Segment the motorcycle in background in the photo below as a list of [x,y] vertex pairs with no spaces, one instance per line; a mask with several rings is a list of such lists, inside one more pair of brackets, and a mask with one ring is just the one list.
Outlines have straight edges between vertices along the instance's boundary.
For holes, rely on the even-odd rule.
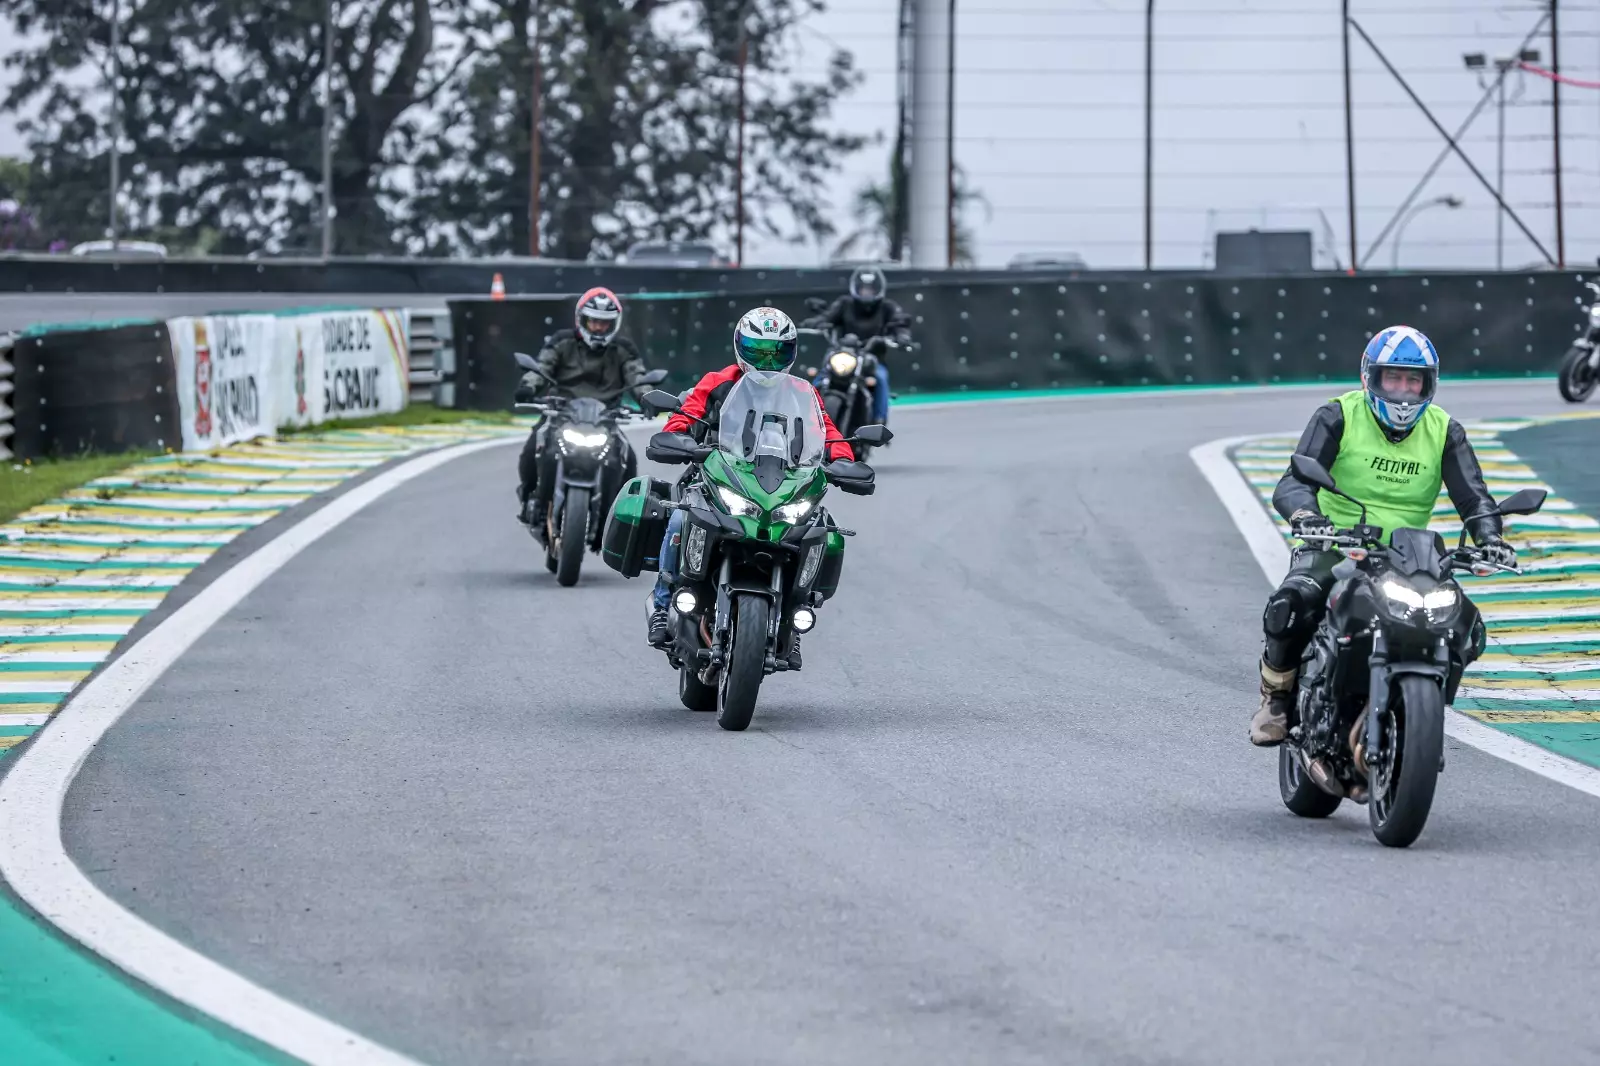
[[1586,280],[1585,285],[1593,295],[1587,309],[1588,322],[1583,337],[1575,341],[1561,361],[1558,376],[1558,386],[1561,396],[1569,402],[1580,403],[1588,399],[1600,382],[1600,284]]
[[[592,398],[551,395],[532,402],[514,404],[516,409],[539,412],[551,424],[547,446],[557,450],[554,490],[545,522],[528,530],[544,546],[546,567],[563,587],[570,587],[578,581],[585,549],[599,553],[605,516],[636,461],[620,426],[649,417],[624,407],[612,407]],[[514,357],[519,366],[557,384],[540,371],[533,357],[517,351]],[[657,385],[668,376],[665,370],[653,370],[646,374],[640,384]]]

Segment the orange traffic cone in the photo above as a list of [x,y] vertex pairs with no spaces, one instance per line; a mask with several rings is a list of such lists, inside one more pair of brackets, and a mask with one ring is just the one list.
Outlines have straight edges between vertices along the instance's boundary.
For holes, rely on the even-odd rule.
[[505,288],[503,278],[501,274],[497,272],[493,276],[490,294],[491,299],[496,300],[505,300]]

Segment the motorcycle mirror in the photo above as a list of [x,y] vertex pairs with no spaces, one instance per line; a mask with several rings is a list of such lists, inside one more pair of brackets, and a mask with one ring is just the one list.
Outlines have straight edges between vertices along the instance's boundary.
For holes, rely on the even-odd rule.
[[871,467],[864,463],[847,460],[835,460],[825,464],[823,470],[827,479],[845,493],[859,495],[871,495],[875,488],[875,474]]
[[525,353],[519,351],[513,353],[513,357],[517,364],[524,369],[536,372],[538,368],[536,361],[533,357]]
[[1540,510],[1547,495],[1546,489],[1525,488],[1517,491],[1498,505],[1497,513],[1503,516],[1533,514]]
[[880,447],[890,442],[894,435],[886,426],[879,424],[861,426],[850,440],[851,445],[859,443],[875,447]]
[[639,383],[645,385],[657,385],[666,380],[668,373],[665,369],[658,369],[649,371],[642,376]]
[[1297,453],[1291,456],[1291,469],[1298,480],[1332,492],[1337,492],[1337,486],[1330,473],[1319,463],[1308,456]]
[[645,394],[642,398],[643,402],[656,410],[677,413],[681,413],[681,406],[678,396],[664,390],[656,389]]

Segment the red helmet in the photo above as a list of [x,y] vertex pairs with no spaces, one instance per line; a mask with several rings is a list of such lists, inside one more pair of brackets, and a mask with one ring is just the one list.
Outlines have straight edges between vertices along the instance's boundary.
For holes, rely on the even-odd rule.
[[622,314],[621,304],[614,292],[604,287],[595,287],[584,293],[577,303],[575,320],[577,331],[586,343],[593,347],[604,347],[610,344],[619,331]]

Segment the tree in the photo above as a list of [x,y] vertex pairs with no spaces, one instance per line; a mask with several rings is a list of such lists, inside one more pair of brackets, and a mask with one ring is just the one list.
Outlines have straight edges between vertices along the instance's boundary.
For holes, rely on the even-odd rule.
[[[14,81],[0,109],[17,115],[36,107],[38,116],[18,123],[33,152],[33,187],[40,214],[73,227],[73,239],[103,236],[107,226],[110,146],[109,97],[103,88],[111,82],[111,14],[118,12],[122,175],[118,205],[125,235],[213,232],[218,252],[313,250],[319,246],[325,0],[0,0],[0,10],[23,36],[39,40],[5,59]],[[341,0],[334,40],[335,164],[333,182],[341,252],[387,251],[396,247],[386,203],[394,197],[392,146],[408,112],[437,92],[449,78],[448,59],[435,46],[435,19],[449,16],[460,0]]]
[[822,126],[836,100],[860,81],[849,54],[834,52],[825,78],[811,83],[793,76],[792,39],[800,17],[823,9],[823,0],[547,0],[536,18],[530,0],[471,0],[461,25],[474,58],[432,129],[419,126],[410,134],[419,186],[411,207],[410,247],[420,252],[527,253],[531,202],[531,84],[537,55],[543,89],[540,156],[540,246],[545,255],[574,259],[614,257],[637,239],[727,239],[733,227],[738,109],[736,85],[741,15],[747,39],[746,225],[755,232],[797,241],[831,231],[820,200],[824,176],[866,139],[827,131]]
[[[839,259],[853,257],[892,259],[897,215],[902,206],[895,194],[895,168],[891,160],[891,177],[887,182],[866,184],[858,189],[851,212],[858,226],[844,236],[832,252],[832,258]],[[961,167],[954,167],[954,212],[956,221],[954,237],[953,260],[955,266],[970,267],[976,263],[975,234],[964,220],[969,207],[982,204],[986,218],[993,217],[990,205],[982,193],[971,188]]]

